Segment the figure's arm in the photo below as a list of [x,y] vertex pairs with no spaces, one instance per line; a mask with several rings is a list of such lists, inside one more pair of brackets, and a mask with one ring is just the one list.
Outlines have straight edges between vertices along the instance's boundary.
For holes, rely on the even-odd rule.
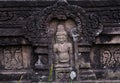
[[57,45],[55,44],[53,48],[54,50],[55,63],[57,64],[59,60],[58,53]]

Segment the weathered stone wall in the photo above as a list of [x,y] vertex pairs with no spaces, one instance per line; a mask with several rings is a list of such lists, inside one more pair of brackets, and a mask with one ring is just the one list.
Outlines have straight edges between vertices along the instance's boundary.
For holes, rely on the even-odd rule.
[[[59,74],[58,79],[65,81],[69,81],[69,71],[65,71],[60,74],[61,72],[56,69],[53,69],[52,76],[49,75],[52,66],[51,66],[54,62],[52,47],[54,37],[53,35],[56,30],[55,28],[57,23],[66,23],[67,27],[66,29],[69,39],[68,39],[73,45],[74,53],[77,53],[77,56],[73,56],[73,60],[75,65],[75,69],[73,70],[77,72],[77,77],[73,80],[77,82],[77,83],[82,82],[87,83],[87,82],[91,83],[95,82],[106,83],[104,82],[119,83],[120,81],[120,1],[118,0],[68,0],[68,2],[64,2],[67,0],[0,0],[0,82],[5,83],[16,82],[21,78],[22,83],[30,83],[47,82],[48,80],[52,81],[56,81],[56,70]],[[74,42],[71,35],[69,29],[74,26],[77,31],[78,32],[74,33],[79,35],[77,41]],[[67,75],[63,80],[63,75]],[[54,30],[51,33],[50,30]]]

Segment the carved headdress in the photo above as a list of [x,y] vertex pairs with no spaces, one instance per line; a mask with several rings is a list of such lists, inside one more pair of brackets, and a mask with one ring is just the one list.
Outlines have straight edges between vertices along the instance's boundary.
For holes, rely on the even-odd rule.
[[61,35],[67,35],[67,34],[64,28],[64,25],[60,24],[59,24],[57,28],[57,31],[56,36]]

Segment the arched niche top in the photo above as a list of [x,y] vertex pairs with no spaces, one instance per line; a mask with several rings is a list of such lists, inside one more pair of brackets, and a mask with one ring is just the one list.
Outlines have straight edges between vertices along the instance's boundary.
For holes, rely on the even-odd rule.
[[65,21],[69,19],[70,18],[74,20],[77,28],[80,33],[82,33],[82,28],[84,28],[86,23],[86,17],[85,10],[82,8],[78,6],[68,4],[67,2],[63,0],[62,1],[58,0],[60,1],[56,1],[58,2],[52,6],[48,7],[43,10],[41,15],[42,19],[40,19],[40,26],[39,24],[40,28],[48,28],[49,24],[52,19],[55,19]]
[[49,36],[55,35],[55,32],[58,30],[56,29],[59,24],[60,24],[64,25],[65,29],[70,36],[72,35],[70,34],[72,29],[75,28],[76,28],[76,24],[74,20],[70,19],[64,20],[60,20],[54,19],[50,21],[48,26],[47,26],[49,30]]
[[[45,37],[46,35],[46,38],[48,34],[47,34],[50,27],[51,20],[52,22],[54,19],[58,21],[62,21],[65,22],[67,20],[72,19],[72,22],[73,20],[76,26],[75,27],[77,31],[77,32],[79,35],[80,36],[79,39],[82,44],[83,41],[83,43],[85,42],[87,44],[91,44],[92,46],[92,42],[96,41],[95,40],[95,37],[101,34],[103,30],[103,26],[98,15],[94,13],[86,13],[84,9],[80,7],[75,5],[71,5],[63,0],[64,1],[60,1],[60,0],[52,6],[50,6],[46,8],[44,8],[37,19],[38,20],[37,23],[38,31],[41,31],[42,31],[42,34],[43,32]],[[41,38],[43,35],[40,35]],[[44,31],[41,30],[46,30]]]

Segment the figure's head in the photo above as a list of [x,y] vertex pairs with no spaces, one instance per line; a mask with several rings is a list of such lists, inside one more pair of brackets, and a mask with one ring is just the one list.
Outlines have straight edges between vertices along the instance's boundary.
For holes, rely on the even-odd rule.
[[67,37],[64,35],[57,35],[56,39],[58,43],[61,43],[62,44],[67,41]]
[[67,34],[64,28],[64,25],[60,24],[60,26],[59,24],[57,28],[56,39],[58,43],[63,43],[67,41]]

